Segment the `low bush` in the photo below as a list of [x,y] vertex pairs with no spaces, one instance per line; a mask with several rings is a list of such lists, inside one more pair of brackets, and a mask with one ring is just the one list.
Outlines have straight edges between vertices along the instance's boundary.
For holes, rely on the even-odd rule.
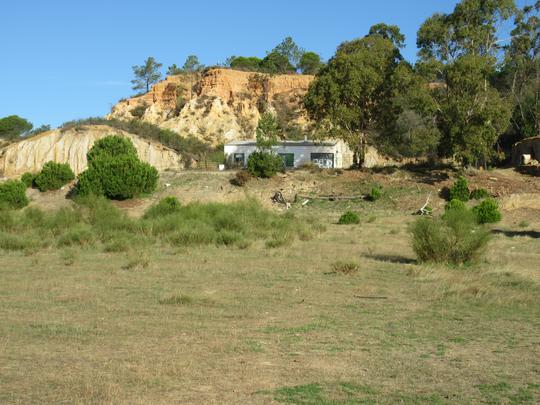
[[470,193],[468,186],[468,183],[465,177],[460,176],[452,186],[449,191],[449,201],[456,199],[465,202],[469,201]]
[[231,180],[231,184],[236,185],[234,186],[242,187],[247,184],[252,177],[248,171],[246,170],[239,170],[238,172],[237,170],[235,177]]
[[473,211],[476,216],[477,222],[481,224],[492,223],[499,222],[502,217],[497,203],[493,198],[488,198],[480,203],[479,205],[474,207]]
[[108,136],[96,142],[87,155],[89,165],[87,170],[80,174],[76,193],[81,196],[95,195],[120,200],[128,199],[138,195],[152,193],[157,186],[158,174],[156,169],[145,162],[141,162],[137,156],[135,148],[128,138],[116,136]]
[[20,180],[29,188],[33,186],[36,175],[37,174],[27,172],[22,175]]
[[23,182],[15,180],[9,180],[0,184],[0,209],[2,208],[17,209],[25,207],[29,202],[26,192],[27,187]]
[[343,225],[344,224],[357,224],[361,221],[357,213],[351,211],[347,211],[339,218],[338,223],[339,224]]
[[376,201],[380,199],[382,195],[382,190],[380,186],[375,186],[373,187],[372,187],[368,196],[369,197],[367,197],[369,201]]
[[351,274],[356,272],[360,269],[358,263],[354,262],[346,261],[338,261],[333,263],[332,263],[331,267],[333,272],[337,273],[346,274]]
[[181,205],[180,201],[176,197],[172,196],[169,196],[162,199],[155,205],[154,205],[147,210],[144,215],[144,218],[153,218],[165,216],[173,214],[179,212]]
[[485,249],[490,237],[489,232],[483,227],[478,225],[474,214],[467,210],[452,209],[447,211],[441,219],[435,219],[423,217],[414,222],[410,229],[412,240],[412,246],[417,256],[419,261],[459,264],[476,261]]
[[50,161],[45,164],[40,172],[35,177],[33,182],[37,188],[41,191],[57,190],[69,182],[75,179],[75,176],[68,163],[58,163]]
[[283,169],[283,159],[278,155],[268,152],[260,151],[256,151],[249,156],[247,164],[247,169],[250,174],[255,177],[264,178],[270,178],[274,176],[277,172]]
[[474,199],[477,200],[487,198],[491,197],[490,196],[489,192],[485,189],[483,188],[478,188],[480,189],[475,189],[471,191],[470,195],[470,199]]
[[451,199],[445,206],[445,211],[456,210],[466,210],[467,208],[464,202],[460,200],[456,199]]

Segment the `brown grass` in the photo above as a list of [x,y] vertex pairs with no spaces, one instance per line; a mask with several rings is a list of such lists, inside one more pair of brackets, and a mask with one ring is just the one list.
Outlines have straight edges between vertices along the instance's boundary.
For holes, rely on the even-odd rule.
[[[540,325],[538,238],[495,234],[484,261],[472,268],[415,264],[406,229],[413,217],[384,201],[380,203],[315,203],[299,210],[301,215],[320,218],[328,229],[311,241],[286,243],[272,250],[258,242],[244,249],[213,246],[177,249],[165,246],[141,252],[108,252],[90,247],[49,248],[27,255],[20,251],[2,252],[0,271],[0,403],[281,403],[536,403],[540,401],[538,336]],[[367,217],[375,214],[377,221],[348,228],[334,224],[344,209],[352,209]],[[344,277],[328,271],[339,260],[356,263],[359,269]],[[503,221],[499,228],[519,230],[514,212],[511,223]],[[529,216],[530,229],[540,228],[539,217]],[[369,296],[385,296],[385,300],[362,299]]]

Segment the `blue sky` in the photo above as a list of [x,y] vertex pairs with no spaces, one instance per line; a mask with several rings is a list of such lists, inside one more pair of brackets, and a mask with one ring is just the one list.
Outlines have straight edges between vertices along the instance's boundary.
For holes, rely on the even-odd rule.
[[365,35],[371,25],[380,22],[398,25],[407,38],[407,46],[403,53],[408,60],[414,60],[416,54],[415,39],[418,26],[434,12],[450,12],[456,4],[455,0],[374,0],[292,1],[276,0],[264,2],[241,0],[220,1],[216,0],[194,1],[82,0],[5,1],[1,8],[0,35],[2,89],[0,93],[0,117],[15,114],[25,117],[38,126],[42,124],[57,126],[68,120],[106,114],[116,101],[131,94],[132,65],[141,64],[147,56],[154,56],[165,67],[174,63],[182,65],[187,55],[195,53],[206,66],[222,62],[230,55],[263,56],[286,36],[292,36],[301,47],[318,52],[327,60],[341,42]]

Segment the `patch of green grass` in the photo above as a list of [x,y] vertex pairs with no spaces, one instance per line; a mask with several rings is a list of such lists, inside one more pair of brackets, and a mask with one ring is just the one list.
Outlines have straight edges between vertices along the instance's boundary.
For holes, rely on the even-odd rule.
[[187,295],[181,294],[174,294],[176,295],[171,295],[163,298],[159,300],[159,303],[163,305],[190,305],[194,303],[194,301],[193,297]]
[[308,405],[331,405],[364,404],[374,404],[378,403],[375,396],[378,392],[368,385],[361,385],[348,382],[340,382],[338,383],[313,383],[288,387],[279,388],[272,391],[263,391],[258,394],[271,395],[274,401],[281,403]]

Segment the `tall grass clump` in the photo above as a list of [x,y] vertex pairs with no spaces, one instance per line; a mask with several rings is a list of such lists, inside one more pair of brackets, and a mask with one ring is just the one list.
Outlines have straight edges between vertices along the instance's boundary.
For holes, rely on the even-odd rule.
[[129,217],[104,197],[89,196],[76,198],[77,205],[54,212],[45,212],[36,208],[27,208],[21,211],[7,210],[0,210],[0,249],[9,250],[24,250],[33,246],[40,248],[51,246],[74,249],[91,246],[101,246],[105,252],[135,252],[156,244],[175,246],[213,245],[246,248],[256,241],[269,241],[267,247],[276,247],[288,244],[295,240],[310,240],[316,232],[322,231],[316,222],[301,219],[290,213],[282,215],[267,210],[254,200],[248,200],[229,204],[211,203],[192,203],[182,206],[175,197],[167,197],[148,209],[144,216],[139,219]]
[[474,213],[468,210],[458,209],[451,209],[446,211],[442,218],[435,219],[422,217],[412,224],[410,231],[412,238],[412,247],[420,262],[427,262],[461,264],[476,261],[484,251],[490,238],[488,230],[482,226],[478,225]]
[[181,203],[177,198],[173,196],[169,196],[162,199],[155,205],[151,207],[145,212],[144,217],[147,218],[155,218],[173,214],[179,212],[181,207]]

